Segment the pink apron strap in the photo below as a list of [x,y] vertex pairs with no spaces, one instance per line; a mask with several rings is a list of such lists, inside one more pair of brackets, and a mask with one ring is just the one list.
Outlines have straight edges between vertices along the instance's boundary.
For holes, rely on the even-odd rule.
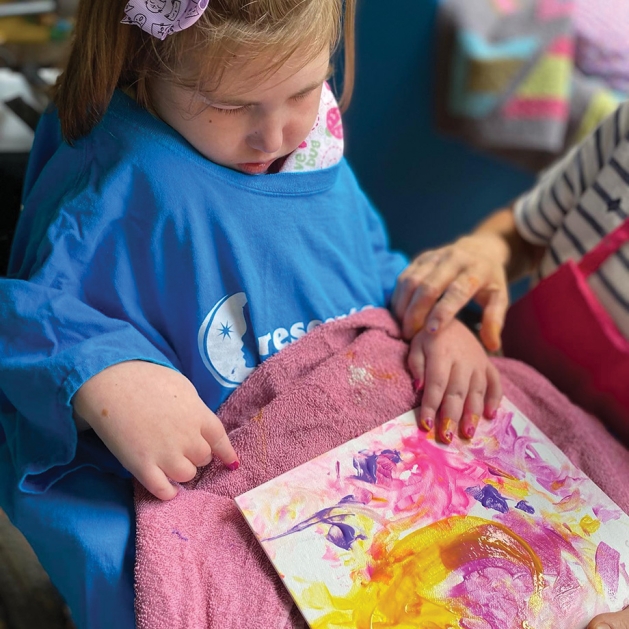
[[629,217],[624,222],[613,231],[608,234],[590,251],[586,253],[580,261],[578,265],[581,271],[587,276],[597,271],[604,262],[627,242],[629,242]]

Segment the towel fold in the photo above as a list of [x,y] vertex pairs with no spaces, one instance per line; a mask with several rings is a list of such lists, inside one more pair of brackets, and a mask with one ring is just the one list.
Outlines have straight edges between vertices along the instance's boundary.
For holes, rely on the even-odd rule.
[[[219,415],[241,460],[241,468],[232,473],[215,461],[202,470],[193,481],[182,486],[177,497],[168,503],[157,500],[136,483],[137,542],[136,573],[136,612],[138,629],[223,629],[253,627],[260,629],[294,629],[306,626],[266,556],[235,505],[233,498],[419,405],[406,364],[408,348],[389,312],[375,308],[318,328],[261,365],[221,408]],[[540,375],[519,362],[497,359],[506,395],[545,432],[624,509],[629,511],[629,491],[622,479],[629,478],[629,456],[598,421],[573,405]]]

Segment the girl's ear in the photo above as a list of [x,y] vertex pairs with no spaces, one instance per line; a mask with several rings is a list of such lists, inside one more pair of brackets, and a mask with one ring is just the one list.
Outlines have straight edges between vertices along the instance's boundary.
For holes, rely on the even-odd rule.
[[138,57],[142,55],[143,43],[140,29],[122,23],[124,0],[80,0],[71,48],[64,72],[60,76],[53,91],[53,100],[58,109],[62,132],[65,140],[70,143],[89,133],[101,119],[123,74],[128,73],[130,64],[138,65]]

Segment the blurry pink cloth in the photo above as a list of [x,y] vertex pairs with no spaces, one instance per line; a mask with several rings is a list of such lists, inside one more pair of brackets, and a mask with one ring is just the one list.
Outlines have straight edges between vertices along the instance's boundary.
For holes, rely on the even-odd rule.
[[[408,345],[400,339],[398,326],[386,310],[372,309],[317,328],[261,365],[218,411],[241,461],[240,469],[231,473],[219,463],[210,464],[170,502],[159,502],[136,483],[137,543],[136,570],[136,612],[138,629],[228,629],[233,628],[284,629],[305,627],[304,621],[236,506],[233,498],[419,405],[406,364]],[[517,361],[497,358],[496,363],[502,374],[505,395],[554,440],[560,448],[625,510],[629,512],[629,453],[591,416],[574,406],[537,372]]]

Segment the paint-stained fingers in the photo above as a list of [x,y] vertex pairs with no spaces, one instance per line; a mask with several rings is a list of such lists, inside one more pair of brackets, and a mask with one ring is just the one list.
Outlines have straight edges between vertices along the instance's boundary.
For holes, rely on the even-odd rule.
[[427,363],[425,371],[425,381],[419,416],[420,426],[426,430],[429,430],[436,426],[437,422],[438,412],[442,404],[449,379],[452,362],[447,358],[443,360],[432,360]]
[[481,371],[475,370],[472,376],[463,414],[463,418],[460,425],[460,433],[463,438],[472,439],[476,432],[479,422],[484,410],[484,405],[487,383]]
[[506,283],[503,287],[491,293],[483,310],[482,324],[480,332],[480,337],[482,342],[489,352],[495,352],[499,350],[501,346],[501,335],[509,303],[509,298]]
[[439,305],[443,294],[456,279],[459,273],[459,267],[447,264],[435,268],[417,284],[405,313],[403,323],[403,333],[406,338],[410,338],[421,328],[430,326],[430,322],[434,316],[434,311]]
[[429,332],[434,333],[448,325],[454,319],[456,315],[475,295],[478,290],[480,283],[477,277],[470,273],[462,273],[456,275],[448,285],[440,300],[434,306],[428,315],[426,323],[426,327]]
[[147,470],[141,470],[134,473],[133,470],[130,470],[141,484],[152,494],[159,499],[165,501],[170,500],[176,496],[178,492],[177,487],[173,485],[163,471],[157,467],[153,467]]
[[239,464],[238,457],[226,433],[224,426],[217,416],[208,409],[207,414],[202,425],[201,433],[203,437],[209,445],[214,456],[218,457],[228,468],[233,470],[238,468]]
[[[436,258],[430,251],[428,254],[423,254],[418,258],[402,272],[398,278],[394,292],[391,300],[393,311],[403,328],[403,333],[408,340],[413,337],[414,331],[407,334],[406,329],[411,322],[405,323],[409,310],[409,305],[414,297],[417,289],[424,280],[433,272]],[[420,329],[423,324],[423,319],[410,327],[416,330]]]
[[489,363],[486,370],[487,388],[485,396],[484,411],[485,417],[492,419],[496,417],[496,413],[503,395],[502,390],[500,375],[495,366],[491,363]]
[[[413,387],[416,392],[418,392],[424,388],[425,382],[425,370],[426,360],[422,343],[418,334],[411,343],[408,358],[408,366],[413,378]],[[430,428],[423,427],[429,430]]]
[[457,427],[463,413],[464,405],[468,395],[471,373],[467,366],[463,366],[461,363],[455,362],[451,370],[449,379],[444,394],[441,406],[439,427],[437,433],[443,443],[451,443],[456,433],[458,432]]

